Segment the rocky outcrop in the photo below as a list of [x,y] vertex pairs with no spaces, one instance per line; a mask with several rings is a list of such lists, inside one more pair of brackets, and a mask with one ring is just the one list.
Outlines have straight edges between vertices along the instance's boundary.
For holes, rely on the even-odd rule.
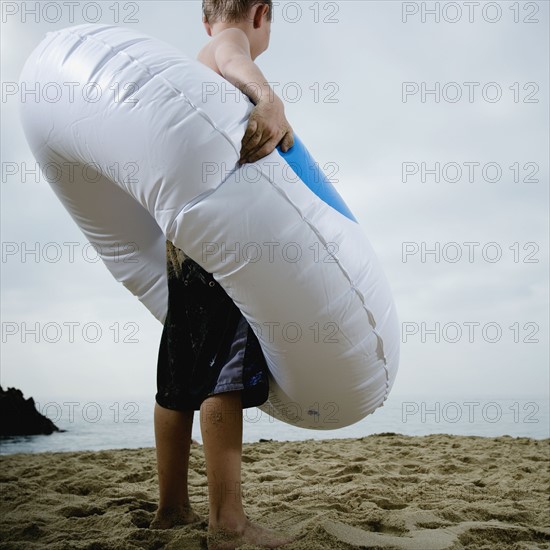
[[0,385],[0,436],[22,435],[50,434],[56,431],[63,432],[52,421],[42,414],[36,409],[34,400],[32,397],[25,399],[22,392],[15,388],[8,388],[6,392]]

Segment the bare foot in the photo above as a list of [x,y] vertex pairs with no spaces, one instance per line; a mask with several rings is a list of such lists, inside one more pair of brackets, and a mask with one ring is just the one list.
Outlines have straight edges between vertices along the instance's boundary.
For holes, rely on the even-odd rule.
[[257,524],[253,523],[247,518],[246,523],[243,529],[238,531],[232,531],[219,528],[208,528],[207,541],[208,550],[233,550],[244,544],[250,544],[265,548],[278,548],[295,540],[295,538],[263,527]]
[[151,529],[168,529],[178,525],[185,525],[201,521],[203,519],[190,508],[167,508],[165,509],[157,509],[156,514],[149,527]]

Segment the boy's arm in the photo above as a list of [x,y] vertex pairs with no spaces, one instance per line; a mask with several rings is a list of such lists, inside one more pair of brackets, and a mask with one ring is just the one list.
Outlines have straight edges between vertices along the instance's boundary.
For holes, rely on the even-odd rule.
[[227,29],[218,35],[218,42],[215,46],[214,54],[216,63],[222,75],[226,79],[247,95],[256,106],[250,116],[247,128],[242,140],[240,163],[254,162],[271,153],[280,142],[283,153],[287,151],[294,145],[293,131],[284,114],[284,104],[267,83],[266,79],[261,71],[253,61],[250,54],[250,45],[246,34],[239,29]]

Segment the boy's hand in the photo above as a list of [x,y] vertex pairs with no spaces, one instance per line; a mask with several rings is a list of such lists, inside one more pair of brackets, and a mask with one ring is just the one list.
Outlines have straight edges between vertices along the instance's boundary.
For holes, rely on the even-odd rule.
[[268,155],[280,144],[282,152],[287,152],[294,144],[293,131],[284,114],[284,103],[275,95],[273,99],[260,100],[250,115],[247,128],[241,143],[241,155],[238,163],[254,162]]

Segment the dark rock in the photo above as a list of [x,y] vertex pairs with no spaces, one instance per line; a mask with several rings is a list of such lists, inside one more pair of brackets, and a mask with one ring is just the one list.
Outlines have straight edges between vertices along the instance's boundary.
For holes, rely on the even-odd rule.
[[55,431],[62,432],[53,422],[37,410],[33,398],[24,399],[22,392],[15,388],[9,388],[5,392],[0,385],[0,436],[25,435],[50,434]]

